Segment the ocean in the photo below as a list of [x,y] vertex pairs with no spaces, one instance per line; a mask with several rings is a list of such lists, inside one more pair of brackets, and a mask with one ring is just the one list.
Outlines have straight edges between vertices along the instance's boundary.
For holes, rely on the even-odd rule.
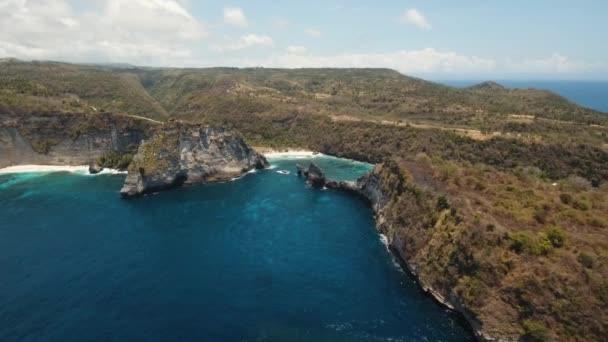
[[[537,80],[498,80],[497,82],[509,88],[532,88],[550,90],[561,95],[566,98],[582,106],[603,112],[608,113],[608,81],[559,81]],[[437,82],[456,87],[466,87],[481,83],[481,80],[459,80],[445,81],[437,81]]]
[[[472,335],[459,316],[442,307],[422,292],[411,276],[402,271],[375,229],[372,214],[361,199],[336,191],[307,189],[303,180],[295,176],[295,163],[308,163],[311,158],[271,160],[273,169],[248,174],[235,181],[176,189],[132,200],[122,200],[118,193],[125,175],[87,175],[63,172],[0,175],[0,341],[420,341],[473,341]],[[329,157],[315,157],[333,179],[352,180],[370,170],[371,165]]]

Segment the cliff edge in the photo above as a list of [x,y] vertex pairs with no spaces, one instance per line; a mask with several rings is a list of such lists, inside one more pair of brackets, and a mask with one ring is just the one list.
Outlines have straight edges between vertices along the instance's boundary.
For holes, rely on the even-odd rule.
[[152,139],[142,142],[128,169],[128,174],[121,192],[122,197],[132,197],[187,184],[207,183],[230,180],[254,169],[263,169],[269,166],[267,160],[246,144],[243,138],[234,132],[223,128],[211,127],[178,121],[174,121],[164,124],[162,129]]

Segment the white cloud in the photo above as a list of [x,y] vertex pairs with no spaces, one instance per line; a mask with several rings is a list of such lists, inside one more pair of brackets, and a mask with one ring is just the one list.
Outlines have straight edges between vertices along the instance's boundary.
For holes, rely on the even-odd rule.
[[224,8],[224,22],[227,24],[239,27],[248,27],[248,22],[243,10],[240,8]]
[[272,38],[268,36],[259,35],[253,34],[248,34],[241,37],[238,40],[221,45],[214,46],[214,50],[219,52],[240,50],[255,47],[264,47],[273,46],[274,43]]
[[184,58],[192,55],[191,46],[208,35],[204,25],[194,18],[181,3],[175,0],[99,0],[93,3],[99,7],[96,12],[76,10],[65,0],[48,1],[40,0],[0,0],[0,55],[28,59],[54,59],[70,61],[104,62],[115,61],[159,65],[170,62],[175,58]]
[[422,29],[430,30],[432,27],[425,17],[421,12],[414,8],[407,10],[405,14],[399,18],[400,21],[407,24],[413,25]]
[[[214,38],[220,44],[211,47],[220,52],[233,52],[232,56],[211,53],[201,44],[208,35],[205,25],[194,17],[188,9],[189,0],[93,0],[74,7],[75,0],[0,0],[0,57],[15,57],[28,60],[33,59],[58,60],[72,62],[122,62],[143,65],[166,66],[214,66],[218,65],[292,67],[386,67],[410,74],[484,75],[518,75],[550,77],[572,77],[605,78],[608,73],[608,62],[577,60],[557,52],[544,58],[534,58],[513,60],[505,58],[493,59],[437,49],[401,50],[374,53],[362,50],[333,55],[314,55],[303,46],[294,45],[286,47],[283,51],[267,48],[275,45],[273,39],[267,35],[249,34],[233,39]],[[323,36],[319,29],[309,28],[305,33],[315,37]],[[253,50],[256,46],[266,48]]]
[[557,53],[555,53],[546,58],[536,59],[529,59],[521,61],[514,61],[509,58],[506,62],[506,66],[509,71],[517,73],[536,73],[549,74],[554,73],[567,74],[586,73],[606,68],[606,63],[600,62],[575,61],[565,56]]
[[318,56],[306,54],[289,53],[261,60],[253,61],[249,60],[243,63],[246,67],[259,65],[267,67],[306,68],[329,67],[341,68],[348,67],[359,68],[368,67],[390,68],[405,73],[415,74],[440,72],[447,73],[474,72],[490,72],[496,69],[497,64],[494,60],[458,54],[454,52],[445,52],[428,48],[428,49],[408,51],[404,50],[387,53],[351,53],[329,56]]
[[286,49],[287,52],[293,54],[302,54],[307,52],[307,48],[303,46],[288,46]]
[[309,36],[314,37],[316,38],[321,36],[322,34],[322,32],[317,29],[313,28],[309,28],[305,30],[305,33]]

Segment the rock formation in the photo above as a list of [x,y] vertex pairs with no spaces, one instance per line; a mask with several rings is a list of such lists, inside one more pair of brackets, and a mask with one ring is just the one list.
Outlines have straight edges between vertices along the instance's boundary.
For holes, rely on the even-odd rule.
[[361,197],[368,201],[374,212],[378,213],[385,207],[389,200],[389,195],[382,191],[381,178],[377,168],[372,171],[367,173],[355,181],[336,181],[330,180],[326,181],[325,186],[330,189],[340,190],[352,193]]
[[174,121],[164,124],[162,129],[152,139],[142,142],[128,170],[128,174],[121,192],[122,197],[131,197],[162,190],[184,184],[193,184],[214,182],[230,180],[243,174],[253,169],[262,169],[270,166],[265,158],[246,144],[242,137],[227,129],[210,127],[182,122]]
[[326,182],[326,178],[323,169],[313,162],[312,161],[308,168],[306,168],[298,164],[296,165],[297,171],[297,176],[304,176],[307,180],[308,185],[314,188],[320,188],[324,187]]
[[31,164],[52,165],[87,165],[105,153],[112,151],[120,153],[135,152],[142,140],[151,137],[162,124],[155,121],[124,115],[105,113],[88,114],[82,113],[68,113],[20,115],[0,113],[0,168],[15,165]]
[[92,174],[97,174],[104,170],[105,169],[96,163],[98,162],[93,161],[89,163],[89,173]]

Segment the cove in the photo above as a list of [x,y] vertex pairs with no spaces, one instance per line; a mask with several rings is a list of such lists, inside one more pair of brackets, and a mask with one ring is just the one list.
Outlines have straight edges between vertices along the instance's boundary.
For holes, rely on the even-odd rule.
[[[272,169],[249,174],[236,181],[177,189],[132,200],[121,200],[118,194],[125,175],[90,176],[66,173],[0,175],[0,340],[97,341],[118,340],[145,341],[462,341],[474,339],[458,316],[441,307],[421,291],[413,279],[402,272],[375,230],[372,213],[361,199],[335,191],[319,191],[306,188],[303,180],[295,176],[295,163],[307,164],[311,158],[290,159],[270,159]],[[369,165],[328,157],[315,157],[331,179],[353,180],[370,169]]]

